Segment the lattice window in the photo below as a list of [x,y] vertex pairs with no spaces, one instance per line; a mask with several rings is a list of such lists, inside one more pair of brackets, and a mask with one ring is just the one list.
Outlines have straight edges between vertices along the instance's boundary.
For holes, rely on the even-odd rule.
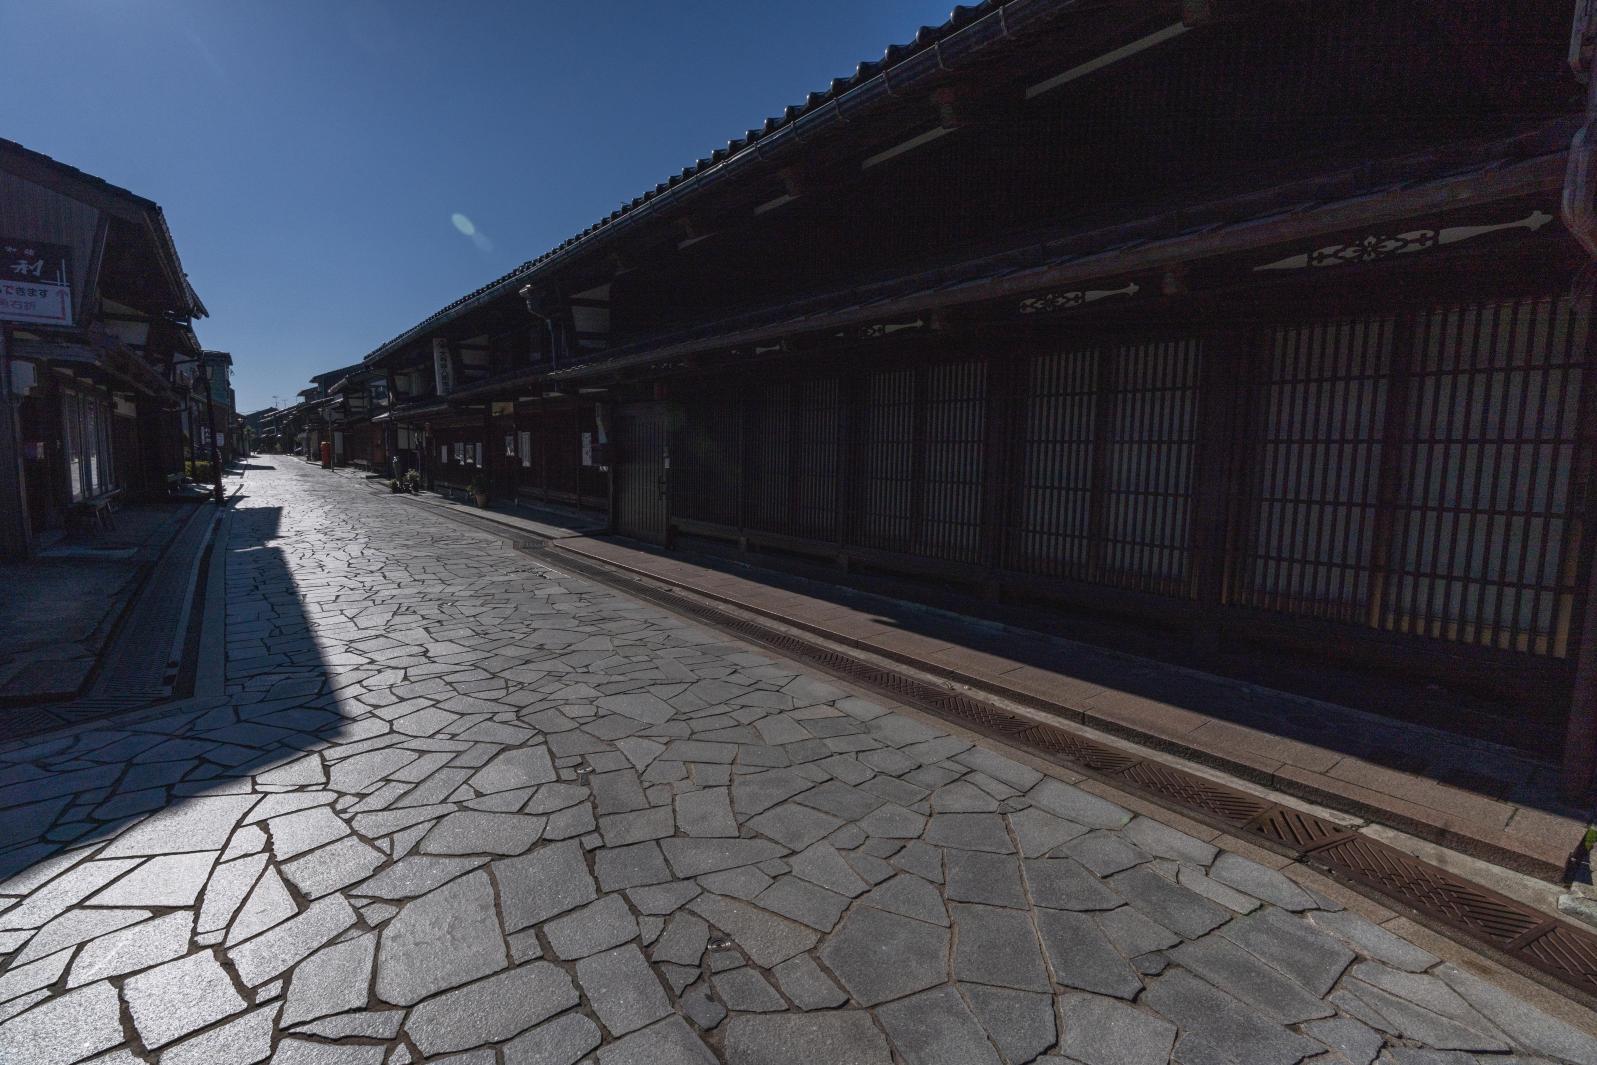
[[1031,360],[1021,459],[1021,487],[1018,520],[1009,566],[1058,577],[1082,575],[1090,559],[1091,498],[1100,352],[1096,348],[1046,354]]
[[1247,515],[1235,601],[1260,608],[1361,623],[1366,615],[1376,531],[1381,452],[1395,329],[1392,317],[1339,319],[1279,327],[1268,336],[1263,368],[1267,376],[1255,400],[1255,440],[1246,467]]
[[1577,422],[1589,323],[1572,299],[1562,298],[1495,302],[1440,308],[1418,317],[1406,415],[1407,427],[1381,626],[1397,631],[1555,657],[1568,655],[1577,566],[1572,551]]
[[916,385],[916,373],[912,370],[873,372],[866,381],[867,403],[862,451],[858,533],[862,544],[894,551],[910,551],[914,501]]

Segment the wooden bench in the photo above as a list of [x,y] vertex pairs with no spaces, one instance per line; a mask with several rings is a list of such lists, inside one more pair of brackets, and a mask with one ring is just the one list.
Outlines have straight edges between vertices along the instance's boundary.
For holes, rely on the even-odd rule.
[[94,523],[96,530],[103,531],[115,528],[115,501],[121,493],[121,489],[111,489],[73,504],[73,510],[77,513],[85,516]]

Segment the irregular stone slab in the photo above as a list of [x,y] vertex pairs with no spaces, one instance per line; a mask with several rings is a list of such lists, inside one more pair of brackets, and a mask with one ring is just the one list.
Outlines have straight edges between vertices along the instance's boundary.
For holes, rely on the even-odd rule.
[[627,944],[582,959],[576,964],[577,979],[600,1020],[613,1036],[622,1036],[670,1014],[672,1007],[663,987],[636,945]]
[[1066,986],[1127,999],[1135,997],[1142,987],[1141,980],[1099,929],[1091,917],[1086,914],[1064,911],[1040,910],[1035,912],[1038,930],[1057,982]]
[[680,1017],[671,1017],[598,1049],[599,1065],[716,1065],[716,1058]]
[[397,748],[386,748],[356,755],[335,763],[329,771],[328,786],[330,790],[346,793],[357,793],[368,786],[411,763],[419,756],[415,753]]
[[1475,1017],[1475,1024],[1427,1008],[1383,989],[1351,979],[1343,986],[1367,1005],[1374,1008],[1385,1021],[1381,1028],[1434,1049],[1479,1052],[1505,1052],[1510,1049],[1507,1043],[1491,1032],[1492,1026]]
[[1000,1065],[1000,1061],[984,1030],[974,1017],[957,991],[944,987],[879,1007],[876,1013],[896,1049],[908,1065]]
[[67,987],[77,987],[178,958],[189,951],[193,917],[192,912],[180,911],[99,937],[86,945],[78,953],[67,982]]
[[1234,920],[1224,927],[1219,933],[1290,977],[1316,996],[1325,997],[1354,959],[1355,953],[1340,942],[1300,919],[1267,907],[1254,914]]
[[945,813],[932,815],[923,837],[926,842],[942,847],[1008,854],[1013,852],[1013,846],[1002,817],[995,813]]
[[[418,897],[484,864],[488,859],[484,857],[452,857],[421,855],[408,855],[382,872],[359,884],[350,894],[367,897],[400,900]],[[501,889],[505,887],[505,877],[500,875]],[[502,862],[495,865],[496,871],[508,862]],[[524,861],[528,859],[512,859],[508,861]]]
[[665,857],[678,878],[685,878],[737,867],[752,865],[788,854],[788,849],[768,841],[743,839],[701,839],[676,838],[666,840],[661,844]]
[[1057,816],[1090,828],[1117,829],[1129,823],[1133,816],[1130,812],[1102,798],[1052,778],[1045,778],[1026,793],[1026,797],[1038,807]]
[[751,900],[772,885],[773,878],[753,865],[704,875],[699,878],[700,885],[713,893]]
[[602,710],[618,714],[631,719],[653,725],[663,724],[674,716],[675,710],[670,704],[653,695],[643,692],[634,692],[603,697],[596,701],[596,705]]
[[332,944],[311,955],[297,966],[291,979],[282,1017],[283,1026],[292,1026],[342,1012],[365,1008],[368,1003],[368,990],[377,944],[376,934],[366,934],[344,942]]
[[146,1048],[155,1049],[247,1008],[248,1004],[239,995],[212,951],[206,951],[135,974],[124,983],[122,993],[128,1004],[130,1015]]
[[589,779],[598,814],[605,815],[645,809],[650,805],[644,793],[637,773],[629,768],[619,771],[594,773]]
[[843,824],[840,819],[796,803],[784,803],[764,813],[749,819],[746,823],[749,827],[795,851],[800,850],[824,838]]
[[467,1049],[511,1038],[580,1002],[578,993],[567,973],[546,961],[535,961],[503,973],[434,997],[412,1008],[404,1028],[419,1051],[428,1056]]
[[[161,1065],[252,1065],[266,1060],[272,1054],[272,1040],[279,1004],[273,1003],[257,1009],[221,1026],[168,1047],[160,1056]],[[86,1065],[119,1065],[101,1057]],[[128,1065],[137,1065],[137,1060],[128,1055]]]
[[950,907],[958,933],[953,958],[955,980],[1017,989],[1046,992],[1050,990],[1050,983],[1030,917],[1023,911],[975,905],[954,904]]
[[691,837],[736,837],[739,832],[738,824],[733,814],[729,787],[714,787],[678,794],[675,798],[675,819],[682,832]]
[[724,1043],[728,1065],[862,1065],[891,1065],[892,1059],[886,1040],[864,1011],[849,1010],[823,1013],[799,1014],[773,1014],[735,1017],[728,1025]]
[[282,865],[282,871],[307,899],[315,899],[366,878],[378,867],[388,860],[386,855],[352,835],[317,850],[310,852]]
[[731,936],[755,964],[763,968],[769,968],[813,947],[819,938],[813,931],[747,903],[713,894],[703,894],[688,904],[690,909]]
[[793,875],[784,875],[754,899],[759,906],[824,932],[831,930],[849,904],[848,898],[820,887]]
[[495,862],[492,868],[499,887],[506,930],[512,932],[540,923],[596,898],[597,892],[579,840],[568,840],[545,845],[527,855]]
[[117,990],[104,981],[51,998],[0,1024],[0,1061],[26,1062],[30,1065],[68,1065],[124,1042]]
[[1036,858],[1089,831],[1086,827],[1063,819],[1038,808],[1029,808],[1007,815],[1016,839],[1020,842],[1023,858]]
[[1055,909],[1084,910],[1110,910],[1122,905],[1125,900],[1072,858],[1028,859],[1022,863],[1032,902],[1036,905]]
[[1163,950],[1184,941],[1179,935],[1154,922],[1133,907],[1126,905],[1114,910],[1096,915],[1097,923],[1120,953],[1127,958],[1134,958],[1152,951]]
[[270,835],[273,854],[280,862],[349,834],[351,830],[329,806],[321,805],[270,819],[266,824]]
[[28,940],[27,945],[10,959],[10,971],[68,947],[94,939],[149,918],[150,911],[140,909],[70,910],[43,927]]
[[649,915],[663,915],[673,913],[702,892],[701,886],[691,881],[674,881],[655,885],[651,885],[627,890],[626,895],[640,912]]
[[828,1009],[843,1005],[849,997],[830,980],[808,954],[801,954],[782,963],[772,970],[784,994],[801,1010]]
[[255,795],[221,795],[192,797],[149,816],[112,841],[98,857],[106,859],[200,851],[221,851],[239,821],[258,801]]
[[573,1012],[546,1022],[515,1038],[503,1047],[504,1065],[572,1065],[602,1042],[599,1027],[582,1014]]
[[523,853],[537,841],[542,833],[546,819],[540,816],[472,811],[457,811],[443,818],[423,839],[418,849],[424,853],[439,854],[486,854],[515,855]]
[[672,806],[666,805],[639,811],[604,816],[597,820],[606,847],[616,847],[669,837],[677,831]]
[[1033,787],[1043,779],[1043,774],[1009,757],[978,747],[972,747],[954,756],[953,760],[985,774],[1023,793]]
[[281,1039],[269,1065],[381,1065],[385,1049],[380,1046],[331,1045],[294,1038]]
[[1303,1026],[1303,1032],[1334,1050],[1353,1065],[1371,1065],[1386,1041],[1380,1034],[1361,1022],[1350,1018],[1339,1017],[1315,1022]]
[[658,963],[672,963],[698,967],[708,941],[709,926],[700,918],[690,913],[678,913],[671,917],[662,934],[651,947],[651,959]]
[[267,866],[232,923],[227,936],[227,945],[231,947],[292,917],[298,912],[295,903],[274,866]]
[[1440,978],[1475,1009],[1511,1038],[1536,1052],[1586,1065],[1597,1065],[1597,1035],[1583,1033],[1478,977],[1448,962],[1435,970]]
[[850,897],[856,897],[870,890],[870,886],[848,863],[835,847],[826,842],[818,842],[788,859],[793,874],[828,890]]
[[746,818],[763,812],[814,787],[814,782],[789,769],[777,768],[758,773],[744,774],[734,778],[731,788],[731,801],[739,817]]
[[1246,894],[1294,912],[1313,909],[1316,905],[1313,899],[1298,885],[1281,873],[1230,852],[1220,854],[1208,871],[1209,877]]
[[1059,848],[1060,853],[1076,860],[1099,876],[1109,876],[1147,861],[1148,855],[1125,841],[1119,833],[1099,830],[1077,838]]
[[504,969],[508,962],[495,907],[494,894],[487,873],[480,869],[410,902],[382,929],[374,991],[380,1000],[398,1005],[412,1005],[432,995]]
[[150,858],[137,868],[89,899],[91,905],[105,906],[158,907],[184,907],[193,905],[205,884],[219,852],[195,852]]
[[1344,911],[1315,911],[1309,918],[1313,925],[1330,933],[1369,957],[1395,968],[1411,972],[1424,972],[1440,961],[1434,954],[1410,943],[1355,913]]
[[601,887],[607,892],[665,882],[673,878],[662,857],[659,846],[653,840],[628,846],[602,848],[595,853],[594,865]]
[[578,959],[619,945],[638,936],[637,922],[620,895],[607,895],[594,902],[548,923],[543,930],[556,957],[565,960]]
[[547,748],[540,746],[505,752],[495,757],[471,776],[468,782],[479,794],[487,794],[534,786],[555,781],[557,776]]
[[1132,905],[1158,923],[1190,939],[1200,936],[1225,923],[1230,917],[1229,913],[1186,888],[1174,883],[1145,867],[1137,867],[1117,875],[1109,880],[1112,887]]
[[1331,1016],[1335,1011],[1299,985],[1230,941],[1221,936],[1209,936],[1196,941],[1184,943],[1169,951],[1170,956],[1187,969],[1282,1024],[1290,1024]]
[[219,865],[206,886],[195,930],[201,933],[219,931],[227,926],[258,879],[267,860],[266,854],[255,854]]
[[1061,997],[1058,1004],[1063,1033],[1060,1052],[1084,1065],[1164,1065],[1169,1061],[1176,1034],[1175,1026],[1157,1016],[1100,996],[1081,994],[1068,994]]
[[[1154,981],[1141,1000],[1188,1035],[1227,1049],[1226,1053],[1251,1065],[1295,1065],[1304,1057],[1319,1049],[1317,1044],[1272,1023],[1234,998],[1180,969],[1170,969]],[[1068,1040],[1070,1026],[1067,1019],[1066,1028]]]
[[932,987],[947,981],[949,932],[936,926],[872,908],[854,909],[821,950],[821,958],[859,1004],[870,1006]]
[[949,926],[949,919],[942,896],[935,886],[915,876],[906,873],[896,875],[874,888],[861,899],[861,904],[945,927]]
[[945,854],[945,894],[950,901],[977,902],[996,906],[1023,907],[1028,904],[1021,885],[1019,861],[1011,854],[995,854],[954,849]]
[[1054,1045],[1057,1036],[1054,1003],[1051,995],[976,985],[961,985],[961,990],[970,1005],[972,1012],[1006,1062],[1030,1062],[1043,1051]]
[[748,967],[740,967],[712,976],[712,982],[719,997],[729,1010],[735,1013],[779,1012],[787,1009],[787,1004],[769,983],[755,970]]
[[1219,852],[1217,848],[1186,833],[1145,816],[1137,816],[1121,830],[1124,837],[1146,853],[1202,867],[1208,866],[1216,857]]
[[914,839],[922,836],[928,818],[894,803],[886,803],[859,821],[861,829],[871,836],[886,839]]

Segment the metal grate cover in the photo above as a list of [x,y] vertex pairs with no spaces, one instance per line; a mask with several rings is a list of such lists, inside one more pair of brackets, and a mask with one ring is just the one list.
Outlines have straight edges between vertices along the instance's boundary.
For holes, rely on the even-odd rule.
[[[1597,1004],[1597,935],[1561,921],[1328,820],[1100,742],[1073,730],[1023,717],[950,688],[933,684],[713,607],[617,569],[591,563],[565,551],[555,560],[542,543],[519,541],[514,546],[558,569],[583,576],[662,606],[967,727],[1092,774],[1189,816],[1275,849],[1340,880],[1377,894],[1434,928],[1450,932],[1520,968]],[[461,516],[456,519],[506,537],[506,527]]]

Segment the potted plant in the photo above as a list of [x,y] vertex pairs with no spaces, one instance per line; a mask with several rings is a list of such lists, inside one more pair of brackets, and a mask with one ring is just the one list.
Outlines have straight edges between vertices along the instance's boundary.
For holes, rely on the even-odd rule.
[[405,472],[402,479],[403,481],[402,490],[414,494],[419,493],[421,485],[421,476],[419,471],[415,469],[410,469]]
[[478,508],[487,508],[489,500],[489,490],[486,476],[481,473],[476,473],[470,483],[470,491]]
[[399,494],[406,490],[399,479],[393,479],[389,481],[389,489],[392,494]]

